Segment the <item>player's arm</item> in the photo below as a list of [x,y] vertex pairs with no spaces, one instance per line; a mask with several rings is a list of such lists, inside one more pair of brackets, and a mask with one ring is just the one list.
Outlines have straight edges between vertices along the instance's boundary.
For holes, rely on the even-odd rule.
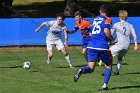
[[108,41],[112,41],[112,36],[110,32],[109,28],[104,28],[104,31]]
[[116,30],[116,27],[114,25],[111,29],[111,33],[112,37],[113,37]]
[[78,30],[71,30],[73,31],[68,31],[68,34],[72,34],[76,32]]
[[134,50],[137,50],[138,48],[137,40],[137,36],[135,31],[133,27],[132,29],[132,34],[134,38]]
[[104,31],[108,41],[111,42],[112,40],[112,36],[110,31],[111,23],[112,25],[112,20],[109,18],[107,18],[105,22],[105,26]]
[[78,32],[76,31],[80,28],[76,27],[71,31],[67,31],[68,34],[72,34],[76,32]]
[[117,41],[118,43],[118,39],[117,38],[113,38],[114,34],[116,31],[116,25],[114,25],[111,29],[111,31],[112,41],[116,43]]
[[92,32],[90,30],[92,25],[91,24],[88,20],[86,26],[87,24],[87,28],[86,28],[89,32],[89,36],[92,36]]
[[39,31],[43,26],[47,25],[47,22],[43,22],[36,30],[35,28],[35,32],[39,32]]
[[64,30],[65,40],[66,43],[68,40],[68,30]]
[[67,45],[68,38],[68,30],[64,30],[64,38],[65,36],[64,44],[67,48],[68,44]]

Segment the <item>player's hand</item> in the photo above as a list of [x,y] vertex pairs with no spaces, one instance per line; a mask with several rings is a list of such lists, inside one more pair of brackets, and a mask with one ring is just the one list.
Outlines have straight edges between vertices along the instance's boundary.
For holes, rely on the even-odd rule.
[[68,46],[67,42],[64,42],[64,45],[67,49]]
[[36,30],[35,28],[35,32],[39,32],[39,31],[38,27]]
[[89,33],[90,38],[92,35],[92,33]]
[[134,50],[138,50],[138,46],[136,46],[138,45],[134,46]]

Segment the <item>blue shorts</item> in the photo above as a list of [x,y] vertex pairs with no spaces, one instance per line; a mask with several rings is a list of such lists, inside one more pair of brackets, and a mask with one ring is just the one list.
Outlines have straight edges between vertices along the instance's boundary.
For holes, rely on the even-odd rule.
[[88,44],[90,37],[89,36],[87,37],[83,37],[82,40],[82,48],[86,48]]
[[111,51],[109,50],[98,50],[92,49],[88,49],[88,62],[93,62],[94,61],[95,62],[99,60],[100,58],[102,61],[102,62],[106,63],[111,61],[112,59]]

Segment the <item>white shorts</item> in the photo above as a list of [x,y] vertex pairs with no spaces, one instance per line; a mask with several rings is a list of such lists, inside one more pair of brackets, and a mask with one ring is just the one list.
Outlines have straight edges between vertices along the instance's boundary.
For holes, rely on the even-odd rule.
[[124,57],[128,50],[129,49],[125,49],[115,45],[114,44],[111,48],[110,46],[111,53],[113,57],[117,55],[122,56],[120,57]]
[[47,48],[47,50],[54,50],[55,45],[59,51],[60,50],[63,48],[64,48],[64,44],[62,43],[61,39],[57,39],[59,40],[46,40]]

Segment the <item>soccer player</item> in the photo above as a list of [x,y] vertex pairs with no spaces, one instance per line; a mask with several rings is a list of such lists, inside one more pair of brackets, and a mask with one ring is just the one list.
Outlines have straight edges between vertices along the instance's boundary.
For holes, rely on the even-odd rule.
[[111,31],[112,36],[113,36],[115,31],[117,35],[117,43],[110,48],[111,52],[113,57],[117,55],[118,55],[118,60],[115,74],[118,75],[119,75],[120,71],[120,69],[122,62],[123,57],[124,57],[128,50],[130,45],[130,38],[131,34],[133,35],[134,39],[134,44],[135,42],[134,46],[134,50],[137,50],[138,48],[137,40],[137,36],[134,27],[133,29],[133,25],[127,22],[126,21],[128,14],[126,10],[120,10],[119,13],[120,22],[115,23],[112,28]]
[[[47,47],[48,54],[48,58],[47,63],[50,64],[51,62],[51,57],[52,59],[54,52],[53,54],[54,50],[54,46],[56,46],[58,50],[62,50],[60,51],[64,54],[65,58],[67,61],[70,67],[73,68],[73,66],[70,58],[68,53],[65,48],[66,45],[67,47],[67,42],[68,38],[67,33],[67,29],[65,23],[63,23],[63,21],[65,18],[65,17],[62,13],[58,13],[56,17],[57,17],[57,20],[50,21],[46,22],[44,22],[34,31],[37,32],[44,26],[48,26],[49,28],[46,39]],[[64,31],[65,39],[64,45],[62,42],[61,39],[61,32]]]
[[111,75],[112,69],[112,57],[111,53],[109,49],[108,41],[110,41],[112,37],[111,38],[110,27],[112,23],[112,21],[108,16],[107,18],[108,10],[108,6],[104,4],[101,6],[100,7],[100,14],[102,15],[97,16],[93,21],[93,23],[91,27],[91,31],[92,35],[90,40],[89,41],[87,48],[88,48],[88,65],[78,69],[74,76],[74,81],[77,82],[79,78],[82,74],[89,73],[93,72],[95,68],[96,64],[96,63],[99,59],[100,58],[105,65],[104,75],[104,79],[103,83],[102,90],[108,89],[107,85],[109,81]]
[[81,14],[80,11],[76,11],[74,15],[74,16],[76,20],[75,28],[70,32],[69,30],[68,34],[70,34],[75,33],[79,28],[81,30],[82,40],[82,53],[87,60],[87,47],[86,49],[89,39],[90,39],[90,35],[89,28],[91,24],[90,23],[88,20],[83,19]]

